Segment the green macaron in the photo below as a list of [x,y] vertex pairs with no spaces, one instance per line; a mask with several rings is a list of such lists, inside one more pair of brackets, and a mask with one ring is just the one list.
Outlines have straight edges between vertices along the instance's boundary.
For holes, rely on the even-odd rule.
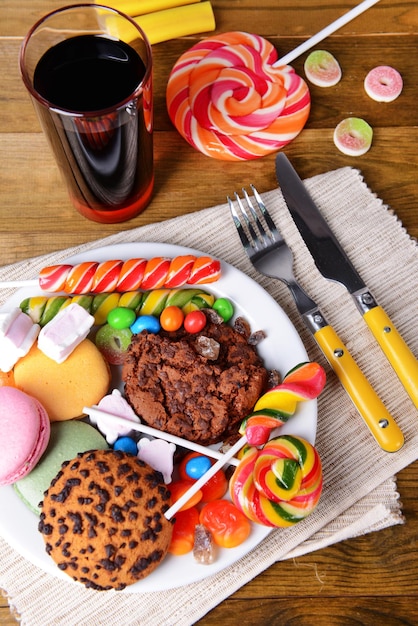
[[51,481],[59,471],[63,462],[75,458],[78,453],[90,450],[105,449],[109,447],[104,437],[92,426],[84,422],[76,420],[51,423],[51,430],[49,443],[39,462],[32,471],[23,478],[14,483],[13,488],[18,495],[31,511],[39,515],[40,511],[39,505],[43,498],[45,491],[49,488]]

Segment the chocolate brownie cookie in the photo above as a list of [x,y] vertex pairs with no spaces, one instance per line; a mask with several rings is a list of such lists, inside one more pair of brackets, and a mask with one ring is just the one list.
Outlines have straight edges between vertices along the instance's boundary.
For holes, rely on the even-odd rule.
[[127,353],[122,374],[125,385],[125,396],[142,421],[153,427],[204,445],[224,441],[237,434],[240,423],[246,417],[266,388],[268,374],[254,346],[249,344],[247,335],[224,323],[219,324],[208,321],[206,327],[198,334],[191,334],[182,329],[173,333],[161,332],[155,335],[144,331],[134,337]]
[[170,494],[165,486],[161,475],[136,457],[114,450],[100,450],[81,453],[73,460],[63,463],[62,468],[52,482],[44,497],[39,527],[45,541],[47,553],[54,559],[60,569],[89,588],[100,590],[116,589],[120,590],[150,574],[164,560],[172,537],[172,523],[163,516],[170,506]]

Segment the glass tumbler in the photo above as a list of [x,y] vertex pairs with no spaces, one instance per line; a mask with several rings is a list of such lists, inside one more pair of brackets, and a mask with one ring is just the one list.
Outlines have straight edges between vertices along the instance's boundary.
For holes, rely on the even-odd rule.
[[116,10],[96,4],[82,4],[64,7],[50,13],[41,19],[30,29],[23,42],[20,53],[20,67],[23,80],[67,186],[72,203],[82,216],[100,223],[118,223],[135,217],[147,206],[151,198],[154,183],[153,147],[152,58],[151,47],[143,31],[132,19]]

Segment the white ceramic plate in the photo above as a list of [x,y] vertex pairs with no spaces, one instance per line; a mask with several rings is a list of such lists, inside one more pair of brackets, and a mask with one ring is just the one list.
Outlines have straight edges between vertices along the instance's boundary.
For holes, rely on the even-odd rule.
[[[252,331],[264,330],[267,338],[258,345],[258,350],[267,368],[275,368],[283,375],[298,363],[309,360],[300,338],[291,322],[277,303],[263,288],[247,276],[230,265],[222,263],[222,279],[209,285],[201,285],[202,289],[210,291],[217,297],[227,297],[233,302],[236,316],[243,316],[250,324]],[[191,553],[180,557],[168,555],[161,566],[146,578],[127,588],[129,592],[140,592],[159,591],[189,584],[210,576],[232,564],[259,544],[269,533],[271,529],[254,523],[251,534],[248,540],[236,548],[218,550],[216,561],[209,566],[197,565]],[[38,519],[19,499],[11,486],[0,487],[0,533],[20,553],[43,570],[68,582],[70,578],[59,570],[45,551],[42,537],[37,530]],[[202,255],[199,251],[172,245],[151,243],[127,243],[96,249],[68,259],[69,264],[90,260],[104,261],[109,259],[150,258],[158,256],[173,257],[184,254]],[[281,434],[286,432],[306,438],[311,443],[315,442],[317,418],[317,404],[315,400],[299,404],[296,413],[282,429]],[[3,309],[18,306],[24,298],[43,293],[38,289],[26,287],[17,291],[8,301]]]

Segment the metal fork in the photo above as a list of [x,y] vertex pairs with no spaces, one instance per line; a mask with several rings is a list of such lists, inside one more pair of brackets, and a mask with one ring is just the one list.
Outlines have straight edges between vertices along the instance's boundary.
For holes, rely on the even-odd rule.
[[254,200],[249,195],[246,190],[242,189],[244,200],[236,193],[234,195],[237,207],[228,195],[227,199],[234,223],[245,251],[256,270],[266,276],[280,280],[287,285],[295,301],[297,307],[306,325],[376,440],[383,450],[394,452],[403,445],[404,439],[401,431],[377,394],[335,331],[326,320],[315,301],[310,298],[296,280],[293,271],[293,254],[277,228],[262,199],[254,185],[250,185]]

